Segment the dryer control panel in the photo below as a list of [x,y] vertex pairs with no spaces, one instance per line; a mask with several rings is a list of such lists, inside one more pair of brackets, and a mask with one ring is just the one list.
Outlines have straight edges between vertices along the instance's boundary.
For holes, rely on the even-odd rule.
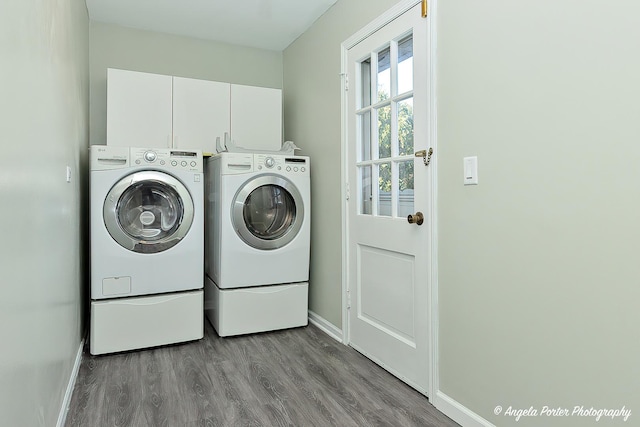
[[309,175],[309,158],[302,156],[292,156],[264,154],[255,154],[254,162],[256,171],[272,171],[283,174]]
[[196,172],[203,172],[203,159],[201,150],[185,150],[163,149],[135,148],[130,148],[130,160],[132,165],[137,166],[154,166],[162,169],[171,170],[180,170]]

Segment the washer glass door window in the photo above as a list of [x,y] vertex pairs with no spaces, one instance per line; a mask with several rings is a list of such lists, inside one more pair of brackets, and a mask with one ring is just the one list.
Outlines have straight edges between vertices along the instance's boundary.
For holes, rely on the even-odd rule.
[[236,231],[243,241],[256,249],[267,250],[275,249],[285,246],[295,238],[302,225],[304,217],[304,207],[300,193],[292,182],[276,175],[264,175],[249,181],[243,185],[236,195],[232,208],[232,220]]
[[105,225],[111,236],[122,246],[135,252],[144,253],[157,253],[168,249],[176,245],[187,233],[192,223],[194,208],[189,192],[180,181],[169,175],[154,171],[145,171],[132,174],[122,179],[112,187],[105,201],[103,210]]

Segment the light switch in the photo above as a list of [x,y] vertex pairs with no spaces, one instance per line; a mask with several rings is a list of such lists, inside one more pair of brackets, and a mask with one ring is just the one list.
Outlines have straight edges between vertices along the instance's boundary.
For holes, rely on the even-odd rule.
[[464,185],[478,185],[478,165],[477,156],[472,157],[467,157],[463,158],[464,181]]

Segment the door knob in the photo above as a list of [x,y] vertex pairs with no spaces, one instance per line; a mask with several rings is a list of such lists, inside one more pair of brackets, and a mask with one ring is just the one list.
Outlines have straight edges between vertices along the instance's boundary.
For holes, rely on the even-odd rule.
[[424,220],[424,216],[422,212],[417,212],[413,215],[411,215],[411,214],[407,216],[407,219],[410,224],[416,224],[419,226],[423,224]]

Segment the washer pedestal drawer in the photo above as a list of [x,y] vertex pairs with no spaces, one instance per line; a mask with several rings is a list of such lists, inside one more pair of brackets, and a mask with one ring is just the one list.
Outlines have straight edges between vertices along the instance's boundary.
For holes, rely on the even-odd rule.
[[210,322],[221,337],[269,331],[304,326],[308,324],[308,282],[230,289],[220,289],[208,276],[205,281],[205,313]]
[[91,301],[90,349],[90,353],[94,355],[131,350],[201,339],[204,333],[203,316],[203,290],[108,300]]

